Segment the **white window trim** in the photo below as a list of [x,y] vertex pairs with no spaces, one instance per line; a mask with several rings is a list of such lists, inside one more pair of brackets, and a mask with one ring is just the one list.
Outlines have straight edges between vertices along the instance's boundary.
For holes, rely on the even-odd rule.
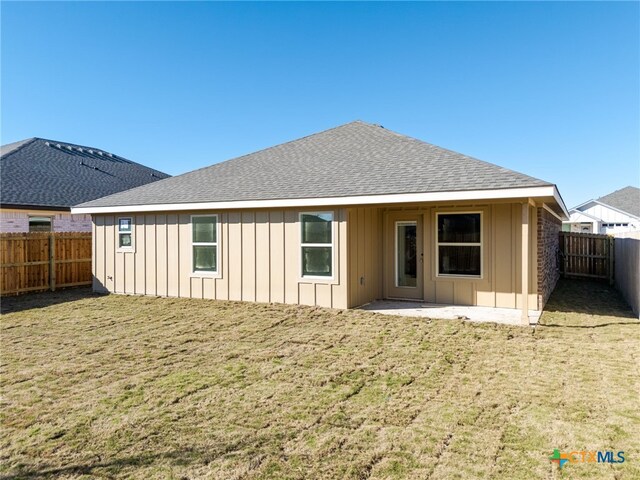
[[[190,236],[190,277],[221,278],[221,267],[220,244],[220,216],[217,214],[195,214],[190,216],[190,223],[191,227]],[[193,246],[215,246],[216,250],[216,270],[212,272],[204,271],[195,271],[194,269]],[[202,217],[215,217],[216,231],[216,242],[193,242],[193,233],[194,235],[193,226],[194,224],[193,219]]]
[[[484,278],[484,212],[480,210],[481,211],[448,211],[436,212],[435,225],[435,254],[434,258],[435,262],[436,277],[439,278],[456,279],[455,278],[471,280],[480,280]],[[480,246],[480,275],[442,274],[439,272],[439,246]],[[455,215],[457,214],[480,214],[480,242],[439,242],[438,237],[438,233],[439,215]]]
[[[394,257],[395,273],[394,284],[395,288],[406,289],[417,289],[419,285],[413,286],[404,286],[398,285],[398,278],[399,274],[398,267],[398,225],[416,225],[416,235],[418,235],[417,228],[418,230],[418,222],[415,220],[399,220],[394,222]],[[417,270],[419,267],[418,262],[416,266]],[[416,262],[420,261],[416,257]],[[418,282],[416,277],[416,284]],[[418,248],[418,244],[416,247]]]
[[[135,252],[135,228],[133,220],[134,216],[124,216],[122,217],[117,217],[116,230],[116,242],[117,252],[126,253],[130,253]],[[131,234],[131,246],[125,247],[120,246],[120,234]],[[131,229],[130,231],[120,231],[120,220],[124,219],[128,219],[130,221]]]
[[[303,212],[299,212],[298,219],[299,226],[298,230],[299,234],[299,246],[298,250],[299,256],[299,280],[304,281],[312,280],[318,282],[318,281],[330,283],[334,281],[336,275],[335,252],[336,237],[335,224],[335,211],[305,211]],[[303,226],[302,217],[304,215],[320,215],[323,214],[327,214],[331,215],[331,243],[302,243],[303,235],[302,230]],[[303,247],[327,247],[328,245],[331,249],[331,276],[304,275],[303,270],[303,264],[302,251]]]

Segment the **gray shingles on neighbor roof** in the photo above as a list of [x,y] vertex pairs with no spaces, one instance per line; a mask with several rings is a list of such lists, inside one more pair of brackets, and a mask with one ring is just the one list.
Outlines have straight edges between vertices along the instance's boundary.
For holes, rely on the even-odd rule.
[[388,194],[497,189],[551,185],[550,183],[414,139],[371,124],[357,121],[286,143],[135,189],[86,203],[81,207],[89,207],[257,200],[294,199]]
[[627,186],[627,187],[620,189],[598,199],[596,200],[599,202],[613,207],[619,210],[623,211],[640,218],[640,189],[632,186]]
[[76,204],[84,202],[167,178],[168,175],[99,149],[39,138],[33,138],[2,146],[0,160],[0,205],[15,205],[68,208]]

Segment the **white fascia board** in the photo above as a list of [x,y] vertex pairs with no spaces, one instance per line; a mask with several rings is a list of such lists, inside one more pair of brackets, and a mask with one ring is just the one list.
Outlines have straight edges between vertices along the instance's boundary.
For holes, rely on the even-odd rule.
[[571,220],[572,216],[576,215],[583,216],[591,220],[596,222],[600,222],[602,220],[601,219],[582,211],[574,209],[573,208],[570,212],[569,220],[564,223],[576,223]]
[[593,202],[600,203],[595,200],[595,199],[591,199],[578,205],[572,208],[572,210],[577,210],[583,207],[584,206],[589,204]]
[[94,207],[86,207],[78,206],[71,209],[71,214],[95,214],[141,212],[245,209],[337,206],[356,205],[410,203],[468,200],[553,197],[566,213],[566,208],[554,185],[547,186],[489,190],[457,191],[419,193],[317,198],[261,200],[211,202],[164,204],[133,205]]
[[570,216],[567,208],[556,186],[554,184],[553,189],[553,196],[556,201],[562,210],[563,213],[567,220]]

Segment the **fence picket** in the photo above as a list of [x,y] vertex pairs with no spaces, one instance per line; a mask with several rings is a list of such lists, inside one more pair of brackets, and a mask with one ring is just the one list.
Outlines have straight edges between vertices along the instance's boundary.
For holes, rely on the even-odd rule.
[[53,290],[57,287],[91,285],[92,281],[90,264],[91,258],[92,237],[91,233],[73,233],[65,232],[45,233],[0,233],[0,295],[15,295],[26,292]]
[[561,263],[563,276],[567,277],[590,278],[607,280],[611,282],[613,275],[613,256],[612,239],[608,235],[598,234],[564,232],[560,232],[560,246],[563,259]]

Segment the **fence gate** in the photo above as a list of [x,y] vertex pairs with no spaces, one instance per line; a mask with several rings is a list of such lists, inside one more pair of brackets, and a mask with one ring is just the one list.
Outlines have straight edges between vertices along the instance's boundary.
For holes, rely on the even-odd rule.
[[613,284],[614,276],[614,238],[603,234],[560,232],[561,269],[564,277],[586,278],[606,280]]
[[92,233],[83,233],[54,232],[56,233],[0,233],[0,295],[14,295],[22,293],[49,290],[65,287],[91,285],[92,281],[91,261],[92,249]]

